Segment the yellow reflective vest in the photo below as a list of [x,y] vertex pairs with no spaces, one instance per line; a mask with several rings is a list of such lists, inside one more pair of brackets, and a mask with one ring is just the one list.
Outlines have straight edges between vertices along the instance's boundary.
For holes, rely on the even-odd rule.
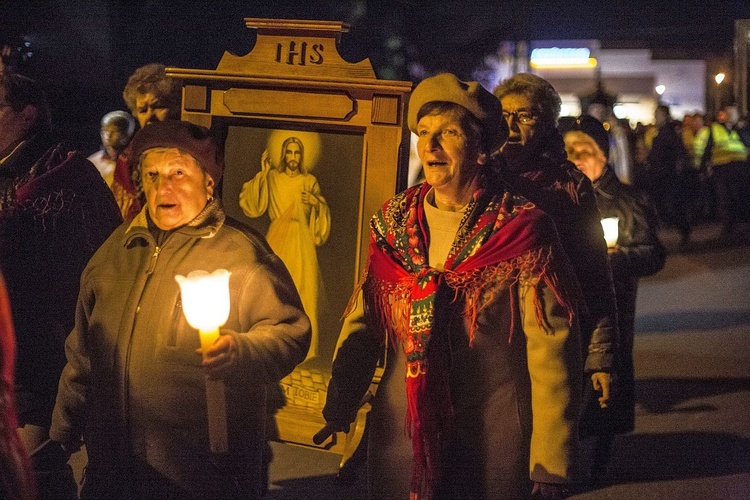
[[713,145],[709,164],[714,166],[727,164],[734,161],[745,161],[748,156],[748,149],[742,142],[736,130],[728,130],[723,124],[714,123],[709,126],[704,127],[696,134],[693,145],[695,168],[700,167],[701,162],[710,137],[713,136]]

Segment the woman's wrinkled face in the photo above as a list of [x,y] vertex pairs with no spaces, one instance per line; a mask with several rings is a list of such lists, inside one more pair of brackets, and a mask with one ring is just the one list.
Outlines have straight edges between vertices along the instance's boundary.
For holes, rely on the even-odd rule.
[[141,161],[141,171],[148,212],[153,222],[162,230],[171,230],[182,226],[193,220],[203,209],[213,194],[214,181],[191,156],[174,148],[159,148],[146,151]]
[[583,173],[592,181],[597,180],[602,175],[606,159],[601,152],[596,149],[592,144],[582,141],[576,141],[572,142],[566,141],[566,150],[569,160]]
[[504,156],[512,158],[521,153],[524,149],[528,147],[537,131],[537,119],[531,102],[525,95],[519,94],[509,94],[501,98],[501,102],[504,116],[508,124],[510,133],[508,139],[501,149]]
[[169,116],[170,109],[165,99],[157,96],[151,92],[143,94],[136,95],[136,105],[135,116],[138,121],[141,129],[148,124],[165,121]]
[[477,147],[470,144],[455,112],[448,111],[440,114],[429,114],[422,117],[417,124],[417,151],[422,164],[426,182],[438,191],[457,193],[462,191],[474,182],[479,170],[479,165],[484,163],[484,155],[479,152]]

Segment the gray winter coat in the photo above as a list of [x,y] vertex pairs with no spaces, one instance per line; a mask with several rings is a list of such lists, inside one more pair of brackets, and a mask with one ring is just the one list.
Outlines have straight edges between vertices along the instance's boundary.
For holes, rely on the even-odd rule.
[[[50,437],[70,446],[83,436],[89,458],[84,493],[91,497],[128,498],[129,466],[135,462],[147,465],[190,495],[200,498],[255,498],[259,496],[261,452],[263,442],[267,384],[278,382],[306,357],[310,341],[310,325],[288,271],[259,234],[226,217],[218,201],[214,200],[189,224],[172,232],[158,248],[147,226],[146,208],[130,223],[119,227],[89,262],[82,275],[75,327],[66,342],[67,363],[60,381]],[[218,462],[209,451],[205,386],[198,332],[187,324],[182,310],[179,287],[173,276],[201,269],[211,272],[220,267],[230,271],[231,311],[221,333],[233,336],[239,345],[239,367],[226,382],[229,453]]]

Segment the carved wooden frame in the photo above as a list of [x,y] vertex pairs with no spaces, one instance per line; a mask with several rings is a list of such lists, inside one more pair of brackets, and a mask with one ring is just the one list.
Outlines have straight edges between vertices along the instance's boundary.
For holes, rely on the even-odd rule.
[[[244,23],[257,31],[257,41],[251,52],[242,57],[226,52],[215,70],[167,68],[167,74],[183,81],[182,119],[214,129],[225,127],[227,123],[285,129],[290,128],[359,134],[362,138],[359,193],[357,208],[356,249],[351,261],[351,289],[356,282],[365,263],[369,237],[369,219],[390,196],[406,187],[410,136],[405,121],[408,98],[412,88],[411,82],[378,80],[368,59],[355,63],[346,62],[338,53],[337,46],[348,27],[345,23],[325,21],[285,20],[247,18]],[[313,446],[312,437],[324,424],[322,412],[332,359],[326,359],[323,367],[310,368],[305,362],[281,383],[288,403],[276,414],[280,441]],[[366,404],[346,440],[325,448],[348,457],[356,446],[363,427],[364,414],[370,406]]]

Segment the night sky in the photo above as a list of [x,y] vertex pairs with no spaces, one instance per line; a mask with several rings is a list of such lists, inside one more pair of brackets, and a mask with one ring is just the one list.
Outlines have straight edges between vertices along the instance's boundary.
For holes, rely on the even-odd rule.
[[599,39],[603,48],[650,48],[656,58],[701,58],[731,62],[735,19],[750,19],[750,1],[661,0],[645,1],[571,1],[381,0],[198,0],[184,1],[0,0],[0,42],[14,44],[24,35],[30,38],[35,54],[22,70],[46,85],[56,107],[56,119],[84,127],[111,109],[124,108],[120,95],[127,77],[140,65],[156,61],[175,67],[214,69],[225,50],[239,54],[248,53],[254,42],[254,33],[243,26],[245,17],[336,20],[350,23],[350,32],[342,36],[340,51],[345,59],[355,62],[368,57],[380,79],[417,80],[415,65],[428,75],[447,70],[469,80],[486,55],[494,53],[502,40]]
[[702,57],[732,52],[733,19],[750,18],[750,2],[743,0],[723,1],[673,0],[649,1],[595,0],[544,1],[408,0],[246,0],[133,1],[115,0],[95,2],[82,0],[54,1],[24,0],[0,0],[0,36],[4,42],[22,34],[36,33],[40,35],[53,28],[58,30],[85,31],[93,21],[93,31],[80,36],[109,36],[115,60],[140,59],[136,65],[148,60],[171,60],[181,65],[199,67],[215,65],[224,49],[240,52],[250,50],[252,35],[244,28],[243,17],[270,17],[300,19],[323,19],[349,22],[351,30],[342,43],[342,53],[352,59],[370,57],[377,71],[394,65],[387,55],[400,53],[406,63],[416,61],[430,68],[446,69],[460,72],[495,49],[499,40],[600,39],[602,43],[652,48],[658,56]]

